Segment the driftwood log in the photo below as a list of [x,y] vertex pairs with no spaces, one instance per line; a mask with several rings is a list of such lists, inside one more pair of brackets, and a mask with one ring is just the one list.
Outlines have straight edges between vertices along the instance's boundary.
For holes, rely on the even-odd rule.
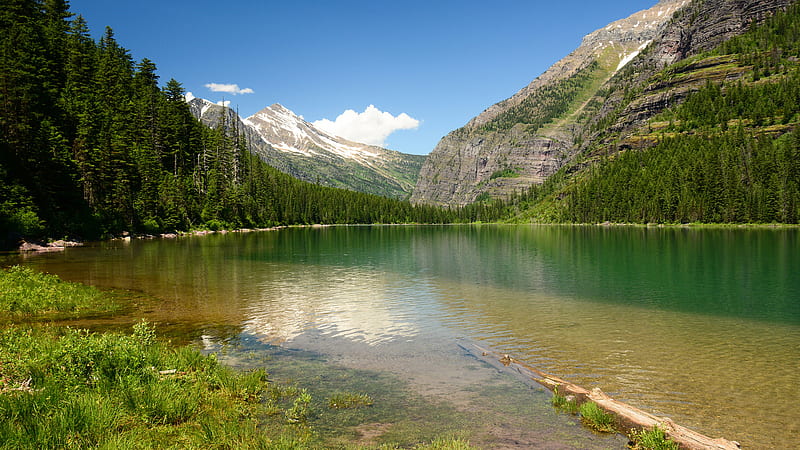
[[674,423],[670,418],[658,417],[622,402],[615,400],[596,388],[591,391],[552,375],[545,373],[511,357],[481,347],[473,343],[461,343],[460,347],[475,357],[501,369],[514,371],[542,385],[552,391],[557,390],[560,395],[572,396],[578,404],[588,401],[592,401],[607,412],[614,415],[620,430],[629,430],[651,429],[656,426],[665,432],[668,437],[684,449],[690,449],[739,450],[739,443],[721,438],[714,439]]

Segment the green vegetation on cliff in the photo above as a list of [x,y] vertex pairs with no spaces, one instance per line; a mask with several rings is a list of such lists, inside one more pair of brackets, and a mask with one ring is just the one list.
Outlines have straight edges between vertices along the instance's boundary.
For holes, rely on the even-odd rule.
[[[652,86],[666,85],[677,76],[705,83],[690,93],[682,103],[667,110],[630,134],[616,136],[604,135],[605,143],[588,146],[582,158],[563,169],[544,184],[533,188],[518,201],[518,220],[538,220],[564,222],[684,223],[688,222],[761,223],[797,223],[800,218],[800,142],[797,130],[800,115],[800,7],[795,5],[723,44],[715,50],[669,66],[645,82]],[[735,81],[719,81],[720,71],[739,75]],[[628,90],[631,100],[644,91],[634,85]]]
[[551,85],[547,85],[539,89],[515,106],[507,110],[479,128],[480,131],[490,131],[507,130],[519,124],[524,124],[529,133],[533,133],[549,122],[568,113],[575,100],[587,96],[587,88],[592,87],[597,81],[597,73],[601,65],[595,60],[587,66],[581,69],[571,76]]

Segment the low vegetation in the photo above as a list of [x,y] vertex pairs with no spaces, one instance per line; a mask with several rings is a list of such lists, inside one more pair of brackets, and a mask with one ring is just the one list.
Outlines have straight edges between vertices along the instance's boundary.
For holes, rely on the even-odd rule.
[[298,446],[311,441],[313,434],[304,423],[307,411],[303,409],[307,394],[289,391],[269,383],[265,371],[237,372],[218,363],[213,355],[207,357],[190,347],[174,348],[157,340],[154,328],[143,321],[135,326],[132,334],[105,333],[99,334],[74,329],[7,327],[0,335],[0,440],[9,448],[53,448],[109,446],[121,448],[206,447],[224,448],[247,447]]
[[680,448],[678,444],[668,438],[663,430],[656,426],[652,429],[635,430],[629,433],[630,442],[629,447],[635,450],[677,450]]
[[579,415],[583,424],[592,429],[599,432],[606,432],[611,433],[616,432],[616,422],[614,416],[606,412],[594,402],[590,401],[584,402],[579,405],[576,400],[564,396],[559,393],[556,387],[550,403],[555,407],[560,410],[567,413]]
[[[108,294],[91,287],[63,281],[54,276],[38,273],[28,268],[15,267],[0,271],[0,318],[7,323],[0,331],[0,448],[29,449],[82,448],[325,448],[327,438],[314,427],[314,421],[323,414],[324,404],[314,399],[308,390],[295,385],[270,382],[264,368],[236,370],[219,362],[214,354],[204,355],[191,346],[177,347],[158,339],[154,326],[143,321],[133,326],[132,331],[99,333],[59,326],[52,319],[86,317],[112,313],[120,307]],[[373,399],[369,395],[344,391],[330,394],[329,407],[348,411],[373,405]],[[459,438],[429,438],[423,443],[421,438],[409,446],[420,449],[470,449],[469,441]],[[42,318],[49,323],[35,323]],[[394,448],[390,443],[380,448]]]
[[333,409],[348,409],[372,406],[373,400],[369,395],[365,394],[346,392],[333,394],[329,400],[329,407]]
[[[600,408],[595,402],[588,401],[579,405],[575,400],[561,394],[556,386],[551,399],[551,404],[560,411],[572,414],[579,414],[583,424],[596,431],[612,433],[617,432],[616,423],[614,416]],[[629,441],[629,448],[636,450],[675,450],[679,448],[678,444],[667,437],[665,431],[656,426],[651,429],[632,430],[628,433]]]
[[587,426],[595,431],[612,433],[616,432],[615,423],[615,419],[613,415],[608,413],[598,406],[595,402],[588,401],[581,404],[579,408],[579,412],[582,422]]
[[559,393],[557,386],[554,390],[554,394],[551,400],[551,404],[556,408],[564,412],[573,414],[577,414],[578,410],[579,410],[577,402],[573,399],[569,399]]
[[491,180],[498,178],[517,178],[521,174],[514,169],[507,168],[500,170],[496,171],[491,174],[490,179]]
[[109,294],[92,287],[76,283],[65,282],[56,277],[37,272],[27,267],[17,266],[0,271],[0,320],[32,320],[74,318],[112,314],[123,310],[123,302],[113,300]]

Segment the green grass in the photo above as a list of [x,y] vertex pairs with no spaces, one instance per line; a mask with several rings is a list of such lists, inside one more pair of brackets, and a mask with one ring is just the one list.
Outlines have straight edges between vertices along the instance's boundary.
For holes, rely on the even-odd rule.
[[591,429],[601,432],[616,432],[615,425],[615,420],[614,416],[606,412],[598,406],[595,402],[588,401],[580,405],[579,412],[582,422]]
[[[374,391],[386,396],[387,387],[372,374],[363,378],[336,372],[331,366],[318,372],[331,383],[311,383],[314,393],[293,383],[271,383],[263,366],[240,371],[219,362],[215,354],[205,355],[190,346],[177,347],[158,339],[154,326],[140,321],[129,333],[99,333],[48,324],[36,324],[35,320],[49,320],[65,311],[76,317],[88,317],[117,311],[114,299],[102,291],[18,267],[0,273],[0,317],[12,318],[0,330],[0,449],[111,448],[244,448],[273,449],[342,447],[353,448],[359,446],[346,438],[356,438],[354,428],[368,419],[393,426],[373,443],[384,448],[461,449],[471,448],[464,438],[441,438],[453,430],[441,424],[421,423],[413,418],[449,416],[454,412],[438,405],[430,405],[398,389],[395,397],[383,398],[375,408],[371,396],[352,392],[375,382]],[[271,369],[278,370],[294,363],[287,361]],[[402,419],[408,408],[412,417]],[[330,409],[330,403],[344,406]],[[331,385],[320,393],[322,384]]]
[[467,450],[475,448],[470,445],[469,441],[461,439],[436,438],[430,444],[423,444],[413,447],[418,450]]
[[0,270],[0,319],[7,321],[57,319],[78,318],[113,314],[121,311],[124,305],[119,300],[112,299],[110,295],[95,288],[77,283],[65,282],[54,276],[38,272],[26,267],[16,266],[6,270]]
[[0,335],[0,443],[9,448],[40,448],[113,446],[162,448],[177,445],[192,448],[213,446],[235,448],[257,444],[270,447],[279,442],[307,445],[314,443],[312,431],[303,423],[310,396],[302,390],[290,395],[268,382],[265,371],[238,372],[216,362],[215,358],[187,348],[176,349],[157,341],[150,326],[142,322],[131,335],[110,333],[100,334],[70,329],[8,327]]
[[629,437],[631,441],[630,448],[637,450],[677,450],[680,448],[678,444],[668,438],[663,430],[656,426],[652,429],[643,429],[636,431],[631,431]]
[[521,176],[515,169],[507,168],[504,169],[495,171],[491,174],[490,179],[491,180],[498,178],[516,178]]
[[332,395],[329,400],[329,408],[336,409],[346,409],[373,406],[373,400],[369,395],[349,392],[337,392]]
[[553,392],[553,396],[551,399],[551,404],[556,408],[564,412],[575,414],[578,412],[579,408],[575,400],[570,400],[565,397],[558,392],[558,388],[556,387]]

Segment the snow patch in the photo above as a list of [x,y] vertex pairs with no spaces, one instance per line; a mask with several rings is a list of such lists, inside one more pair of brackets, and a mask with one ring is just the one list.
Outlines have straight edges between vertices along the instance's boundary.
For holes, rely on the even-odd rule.
[[201,115],[201,117],[205,115],[209,108],[210,108],[215,105],[214,104],[206,101],[201,109],[200,117]]
[[318,129],[293,112],[278,104],[275,104],[243,121],[255,129],[262,141],[270,145],[277,150],[302,155],[306,157],[316,157],[352,159],[364,165],[373,165],[376,159],[381,158],[381,152],[366,145],[348,141]]
[[652,40],[648,40],[637,48],[637,49],[629,55],[625,56],[620,62],[615,71],[618,71],[626,65],[632,60],[645,48],[652,42]]

